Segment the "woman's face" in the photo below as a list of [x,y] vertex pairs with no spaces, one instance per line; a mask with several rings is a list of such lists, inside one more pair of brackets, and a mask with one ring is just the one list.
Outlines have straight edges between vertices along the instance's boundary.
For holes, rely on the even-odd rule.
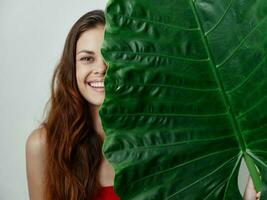
[[79,90],[82,95],[91,105],[96,106],[100,106],[103,102],[105,96],[104,85],[104,77],[107,67],[102,58],[100,52],[100,48],[103,40],[104,34],[104,26],[99,25],[95,28],[90,29],[83,33],[81,35],[77,42],[76,51],[76,77]]

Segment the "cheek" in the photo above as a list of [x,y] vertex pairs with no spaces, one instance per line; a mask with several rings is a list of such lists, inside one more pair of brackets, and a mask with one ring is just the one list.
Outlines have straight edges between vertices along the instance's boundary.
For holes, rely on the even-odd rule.
[[86,90],[85,79],[84,73],[80,73],[82,72],[78,70],[76,70],[76,81],[78,88],[79,92],[83,95],[81,96],[84,96],[84,91]]
[[78,85],[82,83],[83,82],[83,78],[82,74],[81,74],[77,72],[76,71],[76,75],[77,83]]
[[83,67],[79,66],[77,66],[76,69],[76,77],[78,86],[85,83],[86,77],[88,73]]

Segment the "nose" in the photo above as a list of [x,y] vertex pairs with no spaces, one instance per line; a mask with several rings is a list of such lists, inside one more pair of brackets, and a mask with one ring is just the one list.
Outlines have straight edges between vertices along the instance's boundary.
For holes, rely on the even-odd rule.
[[99,63],[98,63],[96,68],[94,74],[103,75],[105,75],[107,67],[107,66],[103,59],[101,59],[103,58],[99,59]]

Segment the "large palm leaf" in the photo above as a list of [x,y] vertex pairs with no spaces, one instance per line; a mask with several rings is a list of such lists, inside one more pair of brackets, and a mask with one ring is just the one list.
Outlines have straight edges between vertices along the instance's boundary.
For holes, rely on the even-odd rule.
[[116,174],[114,186],[122,200],[163,200],[167,199],[188,200],[237,200],[242,198],[238,189],[237,178],[241,160],[244,157],[257,190],[265,190],[267,175],[267,12],[267,0],[109,0],[106,12],[107,22],[105,38],[102,48],[102,54],[109,66],[105,81],[106,97],[100,112],[106,136],[103,148],[105,156],[115,169]]

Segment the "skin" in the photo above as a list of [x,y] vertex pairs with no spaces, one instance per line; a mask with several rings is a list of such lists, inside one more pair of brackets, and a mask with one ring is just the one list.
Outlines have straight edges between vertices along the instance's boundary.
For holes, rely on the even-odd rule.
[[[107,67],[102,58],[100,52],[100,48],[103,40],[104,28],[103,26],[96,26],[98,27],[85,31],[80,37],[77,42],[76,51],[76,77],[79,90],[81,94],[88,102],[90,111],[93,117],[93,124],[96,131],[103,139],[104,137],[104,132],[98,111],[105,98],[105,93],[103,85],[104,76],[106,72]],[[26,147],[26,163],[29,194],[31,200],[43,200],[44,188],[44,179],[46,159],[46,132],[44,128],[39,128],[31,133],[27,140]],[[104,187],[113,185],[114,179],[114,172],[112,167],[106,160],[102,160],[100,168],[99,178],[100,184]],[[244,197],[245,200],[255,200],[257,195],[254,189],[253,183],[249,179]],[[97,88],[89,85],[95,81],[100,82]]]
[[[90,106],[90,110],[93,115],[93,122],[95,129],[100,136],[104,139],[104,132],[99,114],[99,109],[105,98],[105,94],[104,87],[93,87],[89,85],[93,81],[101,82],[103,83],[106,70],[107,67],[102,58],[100,51],[101,45],[103,41],[104,35],[104,26],[98,26],[97,28],[91,29],[83,33],[80,37],[77,43],[76,66],[76,76],[79,90],[84,98],[89,102]],[[114,172],[111,166],[106,160],[102,160],[100,168],[100,175],[99,179],[102,186],[109,186],[113,185],[114,177]]]
[[250,177],[247,183],[246,189],[244,195],[244,200],[260,200],[260,196],[261,194],[259,191],[258,193],[255,191],[253,183],[251,178]]
[[33,131],[30,135],[27,140],[26,147],[26,164],[27,176],[28,184],[29,196],[31,200],[44,200],[43,195],[44,197],[44,182],[45,174],[46,156],[46,133],[45,129],[41,128]]
[[[103,102],[105,95],[104,87],[94,88],[87,83],[94,81],[103,82],[105,73],[107,67],[102,58],[100,52],[100,47],[103,41],[104,27],[102,26],[96,26],[98,27],[85,31],[80,37],[77,42],[76,51],[76,77],[79,90],[82,96],[88,101],[91,114],[92,112],[93,125],[97,133],[104,139],[104,132],[98,112],[100,107]],[[26,143],[26,162],[29,196],[31,200],[43,200],[45,184],[44,186],[46,158],[46,132],[44,128],[40,128],[33,131],[29,136]],[[101,186],[112,186],[114,181],[114,172],[112,167],[107,161],[103,159],[100,166],[99,179]]]

